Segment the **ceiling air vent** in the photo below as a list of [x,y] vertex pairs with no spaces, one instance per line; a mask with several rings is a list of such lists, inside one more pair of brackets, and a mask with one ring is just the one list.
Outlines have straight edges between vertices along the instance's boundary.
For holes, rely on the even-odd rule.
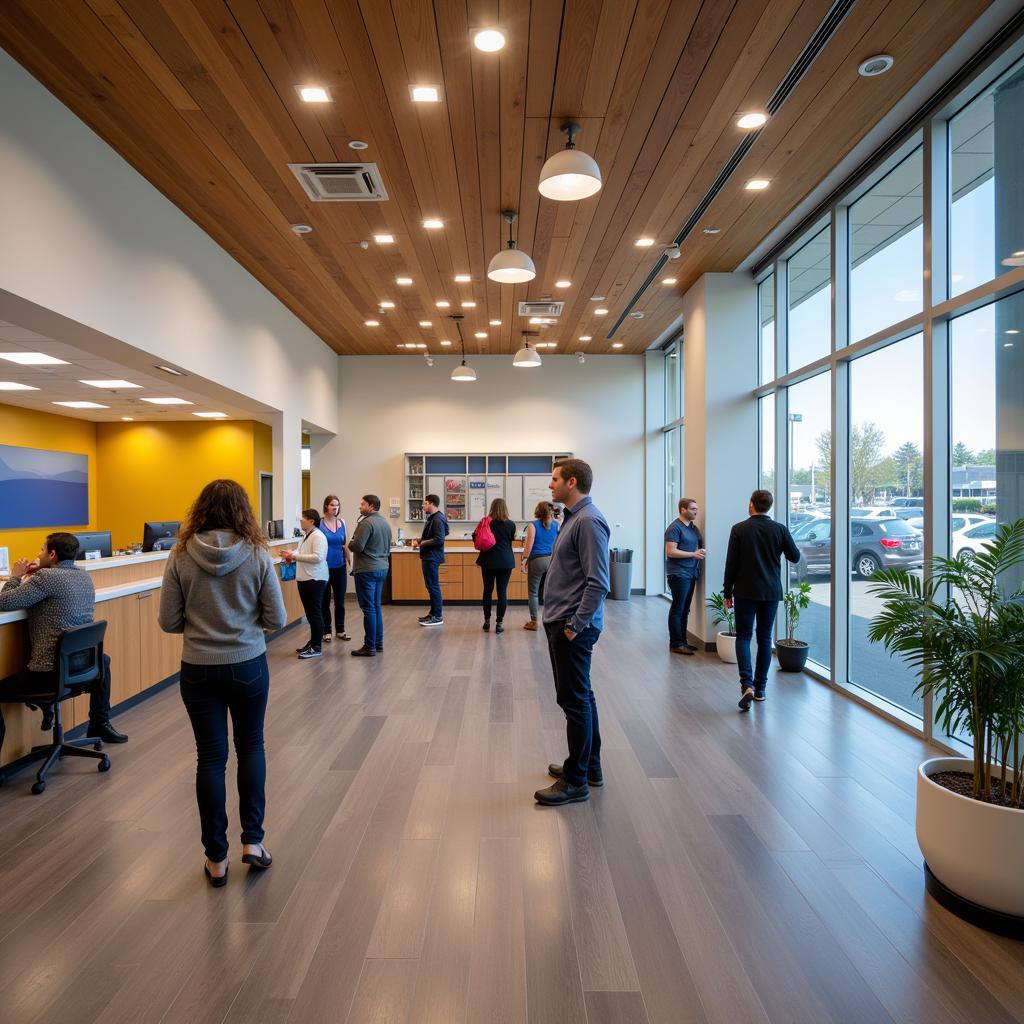
[[389,199],[376,163],[358,164],[333,164],[288,164],[311,200],[315,202],[380,202]]
[[518,305],[519,316],[534,317],[557,317],[562,315],[565,303],[561,301],[521,301]]

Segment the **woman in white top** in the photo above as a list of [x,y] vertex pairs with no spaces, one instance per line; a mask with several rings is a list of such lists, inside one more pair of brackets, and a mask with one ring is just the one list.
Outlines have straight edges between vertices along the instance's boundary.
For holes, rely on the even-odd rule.
[[327,556],[328,548],[327,539],[319,529],[320,515],[314,508],[303,510],[300,519],[300,527],[304,535],[297,549],[283,553],[284,561],[297,563],[296,577],[298,591],[310,629],[310,637],[306,645],[297,649],[299,659],[322,657],[323,622],[322,613],[323,596],[328,580]]

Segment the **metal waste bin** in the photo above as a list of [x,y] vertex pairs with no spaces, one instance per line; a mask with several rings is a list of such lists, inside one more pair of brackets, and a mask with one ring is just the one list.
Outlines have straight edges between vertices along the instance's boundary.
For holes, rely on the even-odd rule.
[[631,592],[632,568],[632,549],[614,549],[610,549],[611,598],[615,600],[630,600]]

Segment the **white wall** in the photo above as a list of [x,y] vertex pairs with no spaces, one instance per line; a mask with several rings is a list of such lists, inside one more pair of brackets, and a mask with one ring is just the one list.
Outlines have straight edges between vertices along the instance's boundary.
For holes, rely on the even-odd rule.
[[[337,355],[211,239],[4,52],[0,51],[0,284],[1,290],[202,376],[286,414],[288,424],[303,419],[329,431],[336,427]],[[299,481],[297,434],[275,483],[283,476]],[[285,501],[285,517],[290,519],[298,482]]]
[[[701,524],[708,552],[701,589],[695,597],[693,607],[702,609],[707,595],[721,589],[729,531],[734,523],[746,517],[750,493],[757,487],[757,407],[751,396],[757,377],[756,292],[751,276],[745,273],[704,275],[683,297],[684,334],[684,444],[683,491],[697,500],[703,511]],[[707,615],[691,615],[690,630],[706,641],[715,637]]]
[[[403,518],[391,525],[405,527],[404,452],[569,452],[591,463],[596,476],[592,496],[612,527],[612,546],[635,548],[633,588],[643,587],[644,511],[644,396],[642,356],[589,356],[582,366],[574,357],[545,355],[543,367],[535,370],[515,369],[510,356],[473,357],[469,361],[479,374],[476,383],[453,383],[448,377],[457,360],[437,356],[431,369],[420,356],[340,357],[337,438],[312,437],[311,497],[317,507],[326,492],[340,495],[344,516],[353,523],[361,495],[374,492],[382,498],[385,515],[390,497],[400,498]],[[407,527],[418,535],[419,526]]]

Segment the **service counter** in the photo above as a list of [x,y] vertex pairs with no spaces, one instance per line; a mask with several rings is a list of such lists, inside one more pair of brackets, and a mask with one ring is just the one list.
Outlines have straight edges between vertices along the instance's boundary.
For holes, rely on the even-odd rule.
[[[164,633],[158,626],[159,592],[168,552],[154,552],[79,562],[80,567],[91,573],[96,590],[96,619],[108,621],[103,650],[111,657],[111,705],[114,710],[179,673],[182,635]],[[0,755],[0,764],[6,764],[29,752],[32,746],[47,742],[47,735],[40,731],[40,715],[20,704],[3,704],[7,733]],[[0,612],[0,679],[22,669],[26,665],[28,647],[25,611]],[[62,713],[65,730],[87,723],[89,697],[84,695],[63,703]],[[281,583],[289,624],[301,618],[303,613],[294,580]],[[280,562],[280,553],[296,545],[296,539],[268,541],[276,562]]]
[[[476,562],[478,554],[469,540],[453,540],[449,538],[445,546],[445,561],[439,568],[439,578],[443,599],[446,603],[467,602],[481,602],[483,594],[482,573]],[[423,580],[418,549],[407,547],[392,547],[391,568],[391,599],[393,603],[430,603]],[[514,545],[516,564],[509,581],[508,596],[510,602],[522,603],[528,600],[527,577],[520,569],[522,545]]]

